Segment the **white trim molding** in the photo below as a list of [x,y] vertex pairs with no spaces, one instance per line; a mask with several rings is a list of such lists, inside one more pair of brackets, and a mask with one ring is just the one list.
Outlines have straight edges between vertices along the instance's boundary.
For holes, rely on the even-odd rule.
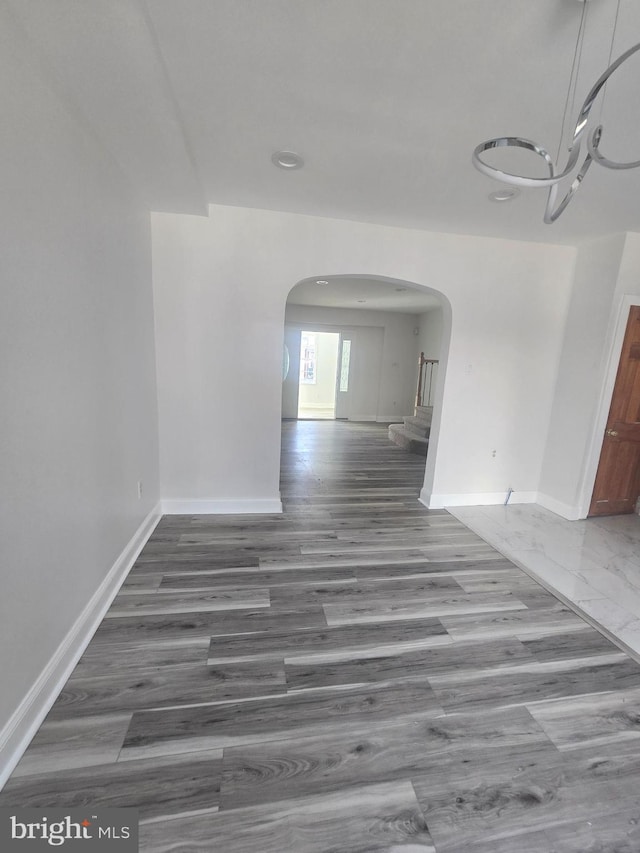
[[[429,494],[423,489],[420,494],[419,501],[429,509],[438,509],[450,506],[467,506],[498,505],[506,503],[507,492],[479,493],[437,494]],[[510,495],[508,504],[523,504],[536,503],[537,497],[537,492],[512,491]]]
[[159,502],[143,521],[108,572],[106,576],[68,632],[31,688],[0,733],[0,789],[4,786],[65,684],[105,615],[125,578],[161,518]]
[[256,499],[162,499],[162,513],[168,515],[194,515],[217,514],[281,514],[283,510],[280,496],[276,498]]
[[542,493],[538,493],[537,503],[542,507],[568,520],[574,521],[587,517],[580,514],[580,508],[577,506],[572,506],[559,501],[549,496]]

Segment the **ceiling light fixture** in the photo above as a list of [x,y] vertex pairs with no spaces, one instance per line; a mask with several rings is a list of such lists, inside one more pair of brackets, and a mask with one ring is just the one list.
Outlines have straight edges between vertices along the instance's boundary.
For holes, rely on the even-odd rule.
[[271,158],[273,163],[278,167],[285,170],[294,170],[302,168],[304,164],[303,158],[297,153],[290,151],[276,151]]
[[515,187],[507,187],[491,192],[488,196],[489,199],[494,202],[504,202],[511,201],[519,195],[520,193],[519,189]]
[[316,280],[315,284],[316,283],[318,285],[325,286],[329,284],[328,280],[322,280],[324,279],[320,280]]
[[[547,224],[555,222],[571,201],[593,162],[610,169],[622,170],[640,167],[640,160],[629,162],[619,162],[608,159],[601,153],[599,148],[603,132],[602,123],[587,134],[587,123],[595,100],[613,73],[629,58],[640,49],[640,42],[628,49],[611,64],[611,58],[620,2],[618,2],[609,55],[609,66],[597,80],[588,93],[580,110],[568,151],[568,159],[564,169],[560,169],[546,149],[534,142],[518,136],[499,137],[483,142],[475,148],[472,157],[473,165],[485,175],[516,187],[543,187],[549,189],[543,221]],[[531,151],[542,158],[547,164],[550,176],[537,178],[503,171],[490,165],[483,160],[481,155],[491,149],[504,147],[521,148]],[[589,0],[581,0],[583,7],[569,83],[561,132],[561,143],[572,91],[574,98],[584,37],[587,4]],[[586,137],[587,154],[579,167],[567,192],[560,202],[556,203],[559,190],[559,183],[573,173],[578,164],[583,137]]]

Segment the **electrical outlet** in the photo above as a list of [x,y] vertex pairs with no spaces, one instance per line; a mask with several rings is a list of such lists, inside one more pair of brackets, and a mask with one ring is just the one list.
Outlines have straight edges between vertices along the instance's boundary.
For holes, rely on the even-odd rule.
[[143,484],[141,480],[137,480],[137,491],[138,499],[141,499],[143,495]]

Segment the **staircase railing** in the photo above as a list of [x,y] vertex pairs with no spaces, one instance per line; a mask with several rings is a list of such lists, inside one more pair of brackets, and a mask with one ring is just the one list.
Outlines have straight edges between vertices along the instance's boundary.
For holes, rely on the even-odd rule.
[[434,371],[439,362],[437,359],[426,359],[422,351],[419,357],[419,366],[418,381],[415,407],[422,406],[428,406],[432,405],[432,393],[434,385]]

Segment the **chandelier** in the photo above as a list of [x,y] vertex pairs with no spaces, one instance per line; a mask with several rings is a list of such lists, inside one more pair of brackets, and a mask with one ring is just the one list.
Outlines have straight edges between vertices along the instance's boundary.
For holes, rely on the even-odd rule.
[[[627,59],[640,50],[640,42],[627,50],[612,63],[597,80],[589,91],[579,112],[568,151],[568,158],[564,168],[560,169],[546,149],[531,140],[516,136],[499,137],[485,141],[475,148],[472,157],[473,164],[480,172],[503,183],[519,187],[549,188],[543,222],[550,224],[555,222],[571,201],[593,163],[610,169],[623,170],[640,166],[640,160],[629,162],[616,162],[604,156],[600,150],[603,128],[601,123],[591,130],[587,125],[594,102],[611,76]],[[500,148],[521,148],[533,152],[544,160],[548,168],[548,177],[533,177],[506,172],[490,165],[482,159],[483,152]],[[565,108],[565,120],[569,101],[569,93],[577,81],[577,58],[581,51],[587,0],[583,0],[583,14],[580,26]],[[575,173],[574,178],[564,197],[558,203],[559,183]],[[586,155],[578,167],[583,141],[586,141]]]

